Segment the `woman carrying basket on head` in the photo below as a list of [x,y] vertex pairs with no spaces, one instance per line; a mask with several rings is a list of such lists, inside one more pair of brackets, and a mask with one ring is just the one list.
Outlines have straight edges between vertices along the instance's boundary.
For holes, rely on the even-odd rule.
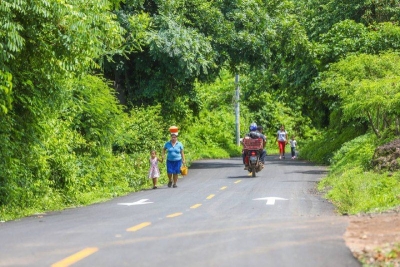
[[170,126],[170,133],[171,139],[165,143],[163,151],[163,159],[167,152],[166,162],[168,179],[169,179],[168,186],[169,187],[177,188],[177,184],[178,176],[181,172],[181,168],[182,164],[185,165],[185,161],[184,148],[182,143],[177,140],[178,136],[178,128],[175,126]]

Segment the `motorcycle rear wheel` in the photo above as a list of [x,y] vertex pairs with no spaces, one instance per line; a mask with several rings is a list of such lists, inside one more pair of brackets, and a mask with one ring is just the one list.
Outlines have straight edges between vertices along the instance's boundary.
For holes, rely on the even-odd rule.
[[253,166],[251,170],[252,174],[252,177],[256,177],[256,167]]

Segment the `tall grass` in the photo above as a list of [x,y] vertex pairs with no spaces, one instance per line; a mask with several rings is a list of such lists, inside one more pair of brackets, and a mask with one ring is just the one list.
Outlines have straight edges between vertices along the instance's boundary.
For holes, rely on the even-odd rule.
[[370,170],[370,165],[375,148],[378,142],[374,134],[366,134],[345,143],[339,150],[335,152],[331,161],[331,165],[329,175],[318,184],[318,189],[326,192],[326,197],[334,203],[339,213],[344,214],[351,214],[373,212],[386,210],[394,207],[400,205],[400,172],[390,173],[378,173]]

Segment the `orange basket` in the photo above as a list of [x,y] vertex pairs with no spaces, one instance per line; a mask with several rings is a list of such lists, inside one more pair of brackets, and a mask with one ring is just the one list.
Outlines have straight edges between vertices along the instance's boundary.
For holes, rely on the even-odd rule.
[[256,150],[263,149],[263,138],[253,139],[248,138],[250,139],[245,138],[244,140],[243,138],[243,145],[245,150]]
[[188,168],[184,165],[182,166],[181,167],[180,172],[181,170],[181,175],[184,176],[188,174]]

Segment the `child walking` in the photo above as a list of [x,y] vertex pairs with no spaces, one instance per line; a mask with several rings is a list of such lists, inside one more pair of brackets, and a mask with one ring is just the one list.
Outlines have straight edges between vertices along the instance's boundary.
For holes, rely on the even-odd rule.
[[296,157],[296,153],[297,141],[296,141],[294,136],[292,136],[290,141],[291,149],[291,153],[292,159],[295,159]]
[[156,152],[157,151],[153,150],[151,152],[150,160],[149,158],[150,166],[148,177],[150,179],[152,179],[153,185],[153,189],[157,189],[157,181],[160,176],[160,171],[158,166],[158,162],[163,162],[163,158],[159,159],[156,154]]

